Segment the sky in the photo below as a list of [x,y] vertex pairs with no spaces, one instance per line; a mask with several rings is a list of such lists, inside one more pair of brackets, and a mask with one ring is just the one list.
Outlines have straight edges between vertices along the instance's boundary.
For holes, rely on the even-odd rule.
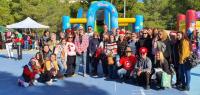
[[143,2],[143,0],[138,0],[138,2]]

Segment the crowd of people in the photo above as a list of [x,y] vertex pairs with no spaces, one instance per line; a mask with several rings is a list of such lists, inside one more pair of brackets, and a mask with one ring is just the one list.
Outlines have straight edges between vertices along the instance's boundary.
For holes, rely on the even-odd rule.
[[[187,35],[183,32],[171,32],[169,33],[164,30],[147,28],[142,30],[138,33],[133,32],[118,28],[111,31],[108,30],[108,26],[104,24],[103,28],[103,32],[99,33],[93,30],[91,26],[87,27],[86,31],[82,25],[77,29],[68,29],[64,32],[60,32],[58,36],[53,32],[45,31],[42,37],[38,41],[38,47],[39,51],[34,57],[30,59],[30,62],[26,65],[24,67],[22,75],[23,79],[18,79],[19,85],[28,86],[34,85],[38,82],[46,83],[51,86],[55,80],[59,79],[63,79],[65,77],[72,77],[78,75],[82,75],[83,77],[94,76],[100,76],[97,71],[98,71],[98,65],[102,65],[103,74],[105,78],[120,80],[122,82],[126,81],[130,79],[135,81],[134,83],[141,86],[144,86],[145,89],[150,89],[150,85],[152,81],[156,83],[157,87],[162,88],[171,87],[172,83],[172,78],[173,74],[176,74],[176,82],[172,85],[182,90],[190,90],[190,68],[186,64],[185,60],[192,52],[192,48],[190,42]],[[19,32],[15,32],[16,36],[15,42],[17,46],[19,56],[18,57],[20,60],[22,57],[21,52],[22,36]],[[9,57],[13,57],[13,52],[10,53],[10,43],[11,41],[8,35],[7,40],[6,47],[9,53]],[[28,46],[24,45],[24,47],[26,50]],[[23,43],[28,43],[26,39]],[[166,86],[166,82],[168,82],[169,86]],[[78,70],[82,67],[82,71]],[[163,80],[168,79],[170,80]]]

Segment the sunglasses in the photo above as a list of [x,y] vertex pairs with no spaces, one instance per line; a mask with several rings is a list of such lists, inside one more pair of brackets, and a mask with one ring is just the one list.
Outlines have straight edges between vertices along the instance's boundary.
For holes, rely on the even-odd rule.
[[140,53],[140,55],[145,55],[147,53]]
[[142,34],[146,34],[148,33],[144,33]]
[[72,37],[67,37],[70,38],[74,38]]

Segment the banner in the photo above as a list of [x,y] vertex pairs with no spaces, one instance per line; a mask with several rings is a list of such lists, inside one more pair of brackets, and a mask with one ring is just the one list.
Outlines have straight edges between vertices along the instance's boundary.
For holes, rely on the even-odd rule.
[[196,29],[200,30],[200,21],[196,21]]
[[199,19],[200,19],[200,11],[197,11],[196,14],[196,18]]

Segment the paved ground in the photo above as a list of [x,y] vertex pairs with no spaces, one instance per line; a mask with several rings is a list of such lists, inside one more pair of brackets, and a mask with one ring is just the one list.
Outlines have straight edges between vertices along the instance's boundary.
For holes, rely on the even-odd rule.
[[103,78],[95,78],[78,76],[70,78],[65,78],[64,80],[60,80],[56,82],[51,86],[48,86],[44,84],[40,83],[36,86],[27,88],[24,88],[17,86],[17,80],[20,75],[21,75],[22,71],[22,67],[23,65],[28,63],[29,59],[33,56],[36,51],[25,51],[23,56],[23,60],[19,61],[17,61],[13,59],[7,59],[5,53],[7,52],[3,51],[0,51],[0,77],[1,75],[0,82],[0,95],[52,95],[102,95],[200,95],[200,91],[198,87],[199,84],[200,86],[200,66],[197,67],[192,70],[191,77],[192,77],[191,84],[191,91],[189,92],[185,92],[177,91],[179,90],[173,88],[164,90],[157,90],[153,88],[149,90],[145,90],[141,87],[136,86],[132,84],[126,83],[121,83],[114,81],[110,80],[106,80]]

